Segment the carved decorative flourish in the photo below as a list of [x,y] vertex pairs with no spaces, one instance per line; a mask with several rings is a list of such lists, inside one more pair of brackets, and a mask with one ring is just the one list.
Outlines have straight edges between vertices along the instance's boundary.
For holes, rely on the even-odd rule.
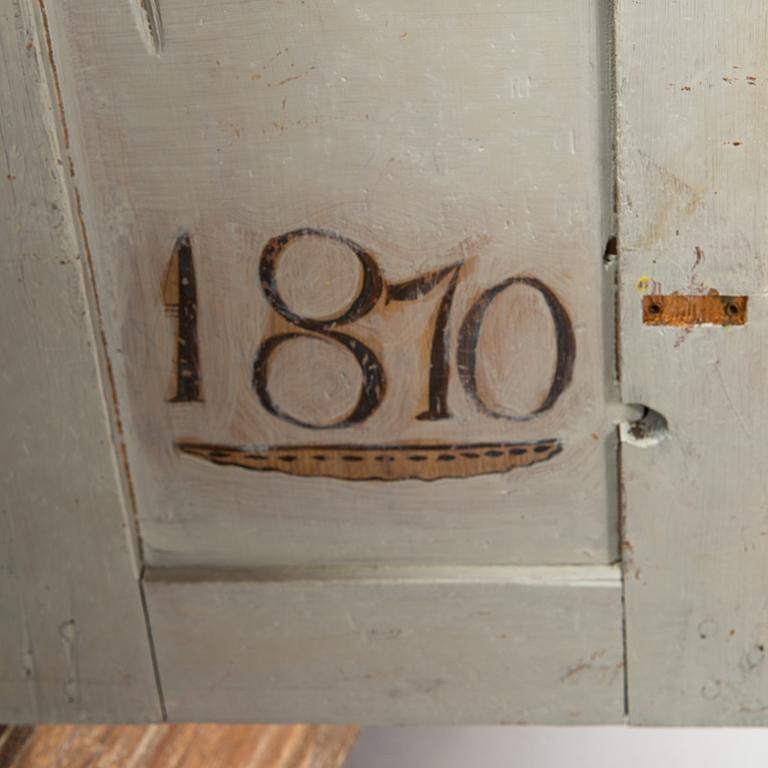
[[222,466],[234,466],[254,471],[275,472],[304,477],[327,477],[346,480],[368,480],[391,481],[414,479],[429,480],[466,477],[504,472],[548,461],[562,450],[561,444],[556,438],[537,442],[446,444],[351,445],[320,445],[271,447],[265,450],[190,442],[177,442],[176,447],[182,452]]

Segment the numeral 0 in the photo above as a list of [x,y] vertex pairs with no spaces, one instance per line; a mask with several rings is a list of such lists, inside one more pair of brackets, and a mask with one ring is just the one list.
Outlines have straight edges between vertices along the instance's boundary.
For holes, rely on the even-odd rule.
[[[374,309],[386,286],[374,256],[360,245],[335,233],[321,229],[303,228],[272,238],[262,250],[259,272],[262,289],[272,308],[295,327],[296,331],[270,336],[261,342],[253,367],[253,386],[264,408],[270,413],[288,422],[310,429],[347,428],[364,421],[380,406],[386,390],[386,378],[383,366],[373,351],[357,338],[334,329],[360,319]],[[460,327],[457,348],[457,366],[460,380],[467,394],[481,412],[489,416],[519,421],[528,420],[551,409],[571,380],[575,358],[575,338],[568,314],[556,295],[540,280],[530,277],[512,277],[486,290],[469,309]],[[477,385],[477,344],[486,312],[495,298],[512,285],[526,286],[542,294],[554,322],[557,346],[557,362],[551,385],[543,402],[530,413],[522,416],[507,414],[492,408],[481,398]],[[303,335],[337,343],[352,353],[360,367],[363,379],[358,401],[350,413],[334,423],[322,426],[305,422],[284,411],[274,401],[268,388],[268,373],[271,354],[282,344]],[[350,305],[335,317],[322,319],[304,317],[291,310],[282,299],[275,279],[279,257],[292,242],[309,237],[329,239],[341,243],[351,250],[362,266],[363,278],[360,289]],[[399,284],[387,284],[386,302],[416,300],[450,277],[436,313],[430,357],[428,408],[416,417],[425,420],[450,419],[447,403],[450,363],[448,350],[450,313],[463,262],[459,262],[443,269]]]
[[[568,314],[554,293],[539,279],[528,277],[512,277],[486,290],[477,300],[468,311],[459,332],[457,364],[460,379],[466,392],[481,411],[490,416],[518,421],[526,421],[552,408],[571,380],[575,359],[575,338]],[[555,326],[557,353],[556,367],[548,393],[542,403],[529,414],[519,416],[502,413],[491,408],[483,401],[478,391],[476,374],[477,354],[477,344],[485,314],[496,297],[512,285],[525,285],[541,293],[551,314]]]

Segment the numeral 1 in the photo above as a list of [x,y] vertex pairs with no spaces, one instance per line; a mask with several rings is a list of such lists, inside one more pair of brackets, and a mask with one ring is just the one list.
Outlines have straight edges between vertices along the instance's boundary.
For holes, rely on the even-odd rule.
[[164,287],[164,301],[167,310],[177,318],[175,365],[175,395],[171,398],[171,402],[199,402],[203,401],[199,361],[197,321],[197,291],[192,248],[189,234],[184,234],[177,239],[169,264]]
[[447,402],[450,373],[449,328],[449,320],[454,296],[464,262],[462,261],[432,273],[415,278],[406,282],[388,286],[387,301],[407,301],[416,299],[428,293],[449,275],[451,276],[436,312],[430,355],[429,375],[428,408],[415,417],[420,420],[433,421],[451,418]]

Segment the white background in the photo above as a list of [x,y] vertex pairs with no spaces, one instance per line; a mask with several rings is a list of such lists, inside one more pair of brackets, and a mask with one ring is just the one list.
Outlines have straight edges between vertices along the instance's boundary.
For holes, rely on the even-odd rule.
[[618,727],[580,727],[566,728],[544,727],[466,727],[462,728],[365,728],[343,768],[492,768],[668,768],[754,768],[768,768],[768,729],[646,729]]

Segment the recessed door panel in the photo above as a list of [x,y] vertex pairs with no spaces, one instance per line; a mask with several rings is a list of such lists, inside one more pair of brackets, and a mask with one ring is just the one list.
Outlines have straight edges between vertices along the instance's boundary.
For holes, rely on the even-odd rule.
[[615,464],[608,282],[603,260],[609,217],[604,10],[595,2],[367,2],[207,3],[110,1],[91,6],[67,0],[50,9],[78,189],[118,400],[145,558],[150,564],[251,565],[338,563],[575,563],[615,560]]

